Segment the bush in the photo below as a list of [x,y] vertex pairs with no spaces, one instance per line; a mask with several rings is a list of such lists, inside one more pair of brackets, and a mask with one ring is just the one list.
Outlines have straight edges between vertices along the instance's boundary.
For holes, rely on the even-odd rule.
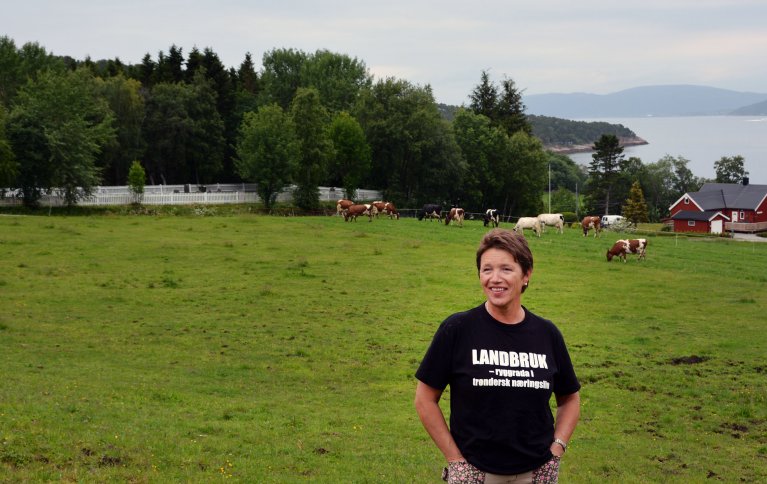
[[613,223],[609,225],[606,229],[611,231],[629,233],[635,233],[637,229],[635,225],[631,223],[628,219],[623,219]]
[[562,212],[562,214],[564,218],[565,223],[569,223],[578,222],[578,220],[577,215],[573,212]]

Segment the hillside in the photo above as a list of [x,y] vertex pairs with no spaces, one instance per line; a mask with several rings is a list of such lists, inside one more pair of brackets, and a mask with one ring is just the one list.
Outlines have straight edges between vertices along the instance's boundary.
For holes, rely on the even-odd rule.
[[758,116],[767,116],[767,100],[759,103],[754,104],[742,107],[731,112],[730,115]]
[[672,116],[725,115],[744,107],[767,101],[767,93],[747,93],[703,86],[685,85],[668,85],[638,87],[604,95],[581,93],[560,93],[529,95],[522,97],[529,114],[559,117],[571,119],[617,117]]
[[[529,115],[526,116],[532,126],[534,135],[541,140],[546,148],[552,151],[562,154],[591,151],[592,144],[604,134],[614,134],[619,138],[623,146],[627,146],[647,144],[647,142],[627,127],[620,124],[613,124],[605,122],[597,122],[577,121],[549,116]],[[443,118],[449,121],[453,120],[457,111],[461,107],[444,104],[438,104],[438,108]]]

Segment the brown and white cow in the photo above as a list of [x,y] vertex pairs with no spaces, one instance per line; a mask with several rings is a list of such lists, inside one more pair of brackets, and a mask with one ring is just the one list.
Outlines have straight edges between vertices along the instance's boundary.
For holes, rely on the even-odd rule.
[[582,224],[583,233],[584,237],[588,236],[589,229],[594,229],[594,237],[601,236],[601,220],[599,216],[587,216],[582,220]]
[[373,216],[377,214],[377,209],[373,205],[369,204],[355,204],[345,209],[344,209],[342,213],[345,221],[351,220],[356,222],[356,217],[364,215],[369,217],[369,221],[372,222]]
[[448,215],[445,219],[445,224],[448,225],[451,221],[455,221],[456,225],[462,228],[465,214],[464,209],[457,207],[452,207]]
[[344,210],[349,208],[350,206],[354,205],[354,202],[350,200],[346,199],[339,199],[336,206],[337,210],[337,215],[341,215]]
[[376,207],[377,211],[376,218],[378,218],[378,214],[382,213],[389,216],[390,219],[394,218],[399,220],[399,214],[395,207],[393,203],[389,202],[379,201],[375,201],[371,204]]
[[613,257],[617,256],[625,262],[627,259],[627,254],[638,254],[638,261],[645,260],[646,250],[648,243],[647,239],[623,239],[615,242],[615,244],[608,250],[606,255],[608,263]]
[[541,231],[541,224],[537,217],[522,217],[518,219],[514,229],[516,233],[524,235],[524,229],[529,229],[533,230],[537,237],[540,237]]
[[398,220],[399,218],[399,213],[396,208],[394,204],[390,202],[386,202],[385,204],[384,211],[385,214],[389,215],[390,219],[394,218],[394,219]]

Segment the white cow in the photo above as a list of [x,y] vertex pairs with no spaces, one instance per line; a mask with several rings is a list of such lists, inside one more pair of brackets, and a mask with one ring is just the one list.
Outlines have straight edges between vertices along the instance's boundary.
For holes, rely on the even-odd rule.
[[514,231],[519,234],[524,234],[524,229],[532,229],[535,233],[537,237],[540,237],[541,229],[541,224],[537,217],[521,217],[517,222],[514,228]]
[[563,214],[559,213],[545,213],[543,214],[539,214],[537,218],[540,222],[542,231],[546,232],[545,231],[545,225],[556,227],[559,233],[563,233],[564,221]]

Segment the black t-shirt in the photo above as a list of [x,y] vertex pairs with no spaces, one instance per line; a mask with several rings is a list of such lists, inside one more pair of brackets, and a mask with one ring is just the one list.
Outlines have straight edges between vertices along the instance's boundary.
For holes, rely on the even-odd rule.
[[493,319],[483,304],[468,311],[452,315],[441,324],[416,374],[418,379],[431,387],[442,390],[450,384],[450,431],[466,460],[482,471],[503,475],[523,473],[539,467],[551,457],[550,446],[553,440],[554,420],[548,403],[552,394],[569,395],[580,389],[563,337],[554,324],[524,309],[525,319],[516,325],[505,324]]

